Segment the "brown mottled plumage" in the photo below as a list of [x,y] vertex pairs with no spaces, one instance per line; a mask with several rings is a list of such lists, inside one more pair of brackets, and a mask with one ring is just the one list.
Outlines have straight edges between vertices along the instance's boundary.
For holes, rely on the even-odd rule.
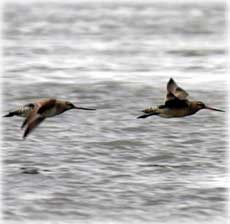
[[97,110],[95,109],[79,107],[78,107],[71,103],[72,102],[62,100],[54,99],[42,99],[38,100],[34,103],[27,104],[22,107],[18,108],[18,109],[7,114],[3,117],[8,117],[17,116],[26,117],[21,127],[21,129],[25,127],[25,131],[23,137],[24,138],[26,138],[31,132],[34,129],[44,120],[49,117],[52,117],[62,113],[68,110],[72,109],[93,110]]
[[203,102],[199,101],[190,101],[187,99],[188,95],[188,93],[176,84],[174,80],[172,78],[168,81],[167,88],[167,93],[165,103],[164,105],[161,105],[156,108],[148,108],[142,111],[145,113],[137,118],[145,118],[153,115],[157,115],[161,117],[167,118],[180,117],[188,116],[194,114],[200,110],[202,109],[206,109],[223,112],[225,111],[206,106]]

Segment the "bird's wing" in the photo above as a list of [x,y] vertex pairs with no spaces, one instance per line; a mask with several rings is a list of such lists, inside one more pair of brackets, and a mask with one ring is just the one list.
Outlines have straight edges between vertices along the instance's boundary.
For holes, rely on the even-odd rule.
[[39,108],[39,107],[37,104],[34,108],[25,119],[22,124],[21,129],[22,129],[32,120],[37,116],[37,112]]
[[167,93],[165,103],[166,106],[171,107],[181,107],[186,105],[187,101],[188,93],[183,89],[177,85],[175,81],[171,78],[170,79],[167,84]]
[[34,108],[29,114],[24,121],[21,127],[23,129],[26,125],[27,127],[24,134],[24,138],[36,127],[45,119],[45,116],[43,116],[43,113],[49,109],[53,107],[56,101],[55,99],[49,99],[47,100],[39,101],[36,103]]
[[47,100],[42,102],[39,107],[37,112],[38,114],[42,114],[46,111],[53,107],[55,105],[56,101],[56,99],[49,99]]
[[175,97],[181,100],[185,100],[189,94],[183,89],[177,85],[175,81],[172,78],[168,81],[167,86],[167,95],[166,99],[170,98]]
[[36,117],[35,117],[31,120],[30,121],[27,125],[27,126],[23,135],[23,138],[26,138],[28,134],[30,134],[32,131],[33,130],[46,118],[42,116],[37,114]]

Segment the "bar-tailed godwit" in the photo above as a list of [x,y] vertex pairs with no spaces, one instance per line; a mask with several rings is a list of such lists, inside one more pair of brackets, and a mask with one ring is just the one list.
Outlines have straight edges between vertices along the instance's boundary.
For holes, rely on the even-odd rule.
[[223,112],[225,111],[218,109],[210,107],[204,104],[203,102],[199,101],[191,101],[187,99],[188,95],[188,93],[177,85],[175,81],[172,78],[168,81],[167,86],[167,93],[165,103],[155,108],[151,107],[146,109],[142,111],[144,114],[136,118],[146,118],[153,115],[157,115],[161,117],[167,118],[182,117],[192,115],[202,109],[205,109]]
[[21,127],[22,128],[26,127],[25,128],[23,138],[26,138],[31,132],[33,130],[43,121],[47,118],[55,116],[60,114],[66,111],[71,109],[92,110],[96,110],[96,109],[80,107],[76,106],[72,103],[68,101],[56,99],[40,99],[33,103],[30,103],[23,106],[5,115],[4,117],[8,117],[17,116],[25,117],[25,119]]

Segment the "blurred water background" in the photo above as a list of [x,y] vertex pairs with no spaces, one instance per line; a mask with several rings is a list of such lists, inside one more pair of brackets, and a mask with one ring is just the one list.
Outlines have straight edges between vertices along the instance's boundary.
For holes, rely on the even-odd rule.
[[[3,79],[3,113],[19,105],[30,102],[38,98],[53,97],[70,100],[80,106],[97,107],[98,111],[71,111],[46,121],[24,141],[22,139],[21,118],[3,119],[3,213],[6,224],[11,221],[23,223],[32,221],[55,223],[69,222],[78,223],[225,223],[227,219],[226,205],[227,149],[226,114],[212,111],[201,111],[194,116],[177,119],[165,119],[154,116],[144,120],[136,119],[144,108],[162,103],[165,97],[167,80],[172,77],[185,89],[190,93],[190,99],[199,99],[214,107],[227,110],[225,8],[224,1],[180,1],[176,3],[172,1],[147,1],[137,2],[111,1],[102,3],[93,1],[44,2],[20,2],[4,2],[3,19],[4,70]],[[40,173],[36,175],[22,174],[23,168],[37,168]]]

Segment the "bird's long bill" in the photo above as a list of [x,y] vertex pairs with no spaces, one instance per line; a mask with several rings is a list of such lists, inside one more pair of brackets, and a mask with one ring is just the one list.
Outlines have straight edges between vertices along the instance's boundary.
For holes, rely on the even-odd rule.
[[218,109],[206,106],[205,105],[205,109],[216,111],[222,112],[226,112],[225,111]]
[[87,110],[97,110],[94,108],[87,108],[74,106],[74,109]]

